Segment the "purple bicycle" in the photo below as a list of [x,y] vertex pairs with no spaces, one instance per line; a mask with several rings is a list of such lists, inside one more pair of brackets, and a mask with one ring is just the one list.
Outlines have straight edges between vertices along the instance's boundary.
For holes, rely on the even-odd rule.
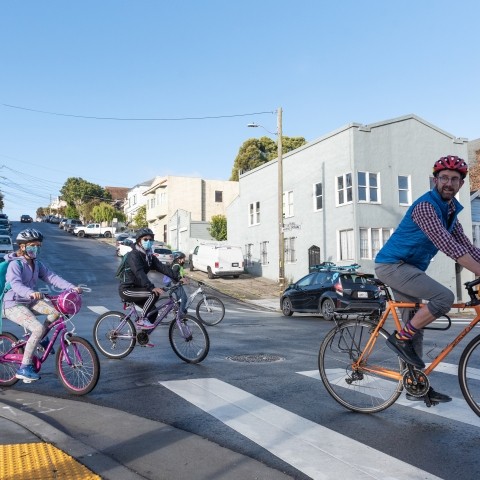
[[[60,314],[59,318],[48,325],[44,338],[51,334],[51,339],[42,352],[37,346],[37,352],[33,356],[33,366],[35,371],[39,372],[43,363],[47,360],[55,343],[59,340],[60,345],[57,349],[55,360],[56,369],[59,379],[68,392],[75,395],[83,395],[92,391],[97,384],[100,374],[100,364],[98,356],[94,348],[88,340],[74,335],[75,329],[72,320],[73,316],[79,311],[81,304],[81,298],[76,292],[66,291],[57,296],[44,295],[49,299]],[[20,340],[13,333],[3,332],[0,336],[0,387],[12,386],[20,380],[16,378],[16,372],[22,363],[24,348],[30,334],[26,333]],[[67,329],[67,324],[71,324],[71,329]],[[31,381],[22,380],[27,384]]]

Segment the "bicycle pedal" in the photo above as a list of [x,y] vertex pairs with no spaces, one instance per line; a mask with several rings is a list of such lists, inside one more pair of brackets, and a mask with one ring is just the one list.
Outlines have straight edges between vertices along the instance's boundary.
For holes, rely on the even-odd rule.
[[139,346],[146,348],[151,348],[155,347],[155,345],[151,343],[146,343],[148,344],[141,345]]

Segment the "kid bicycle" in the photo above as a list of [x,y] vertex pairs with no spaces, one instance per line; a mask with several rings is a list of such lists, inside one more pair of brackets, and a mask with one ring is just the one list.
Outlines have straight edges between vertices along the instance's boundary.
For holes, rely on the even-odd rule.
[[[358,412],[373,413],[386,409],[396,401],[404,388],[411,395],[423,399],[428,407],[437,404],[428,397],[430,384],[428,376],[480,321],[480,299],[473,287],[480,284],[480,278],[464,284],[471,301],[466,303],[454,304],[451,308],[474,308],[476,317],[458,334],[456,338],[441,351],[423,371],[400,359],[385,343],[390,334],[383,327],[391,314],[396,331],[401,331],[401,325],[397,311],[398,308],[420,308],[425,306],[419,304],[394,301],[387,286],[378,280],[375,281],[386,293],[387,307],[377,323],[363,319],[352,320],[341,322],[326,335],[320,346],[318,364],[320,376],[328,392],[335,400],[348,409]],[[468,344],[461,355],[458,367],[458,378],[463,396],[473,411],[480,416],[480,335],[476,335]],[[449,329],[450,325],[445,328],[426,327],[426,329]]]
[[[149,335],[166,319],[165,324],[169,322],[169,342],[176,355],[187,363],[198,363],[205,359],[209,351],[210,342],[208,334],[202,323],[196,318],[190,315],[182,316],[179,304],[173,294],[179,285],[178,284],[171,287],[161,287],[168,292],[168,297],[159,297],[160,304],[147,315],[147,319],[153,318],[154,314],[158,312],[157,319],[153,322],[153,327],[145,328],[136,324],[145,318],[138,312],[134,303],[124,302],[124,308],[127,312],[110,311],[103,314],[96,320],[93,331],[93,336],[95,344],[101,353],[110,359],[120,359],[129,355],[137,343],[141,346],[152,346],[149,342]],[[175,315],[173,320],[168,319],[169,314],[173,311]]]
[[202,288],[205,283],[197,280],[198,288],[189,295],[186,305],[187,310],[192,304],[197,295],[201,295],[202,297],[198,302],[196,306],[196,315],[198,319],[208,326],[215,326],[223,320],[225,313],[225,307],[221,299],[215,296],[206,294]]
[[[57,350],[55,360],[56,371],[61,382],[68,392],[75,395],[84,395],[93,390],[97,383],[100,375],[100,364],[97,353],[93,347],[86,339],[74,335],[75,329],[72,320],[73,316],[79,311],[81,304],[81,298],[76,292],[66,291],[57,296],[43,295],[50,300],[55,308],[60,314],[59,318],[47,326],[47,330],[43,338],[52,332],[52,336],[42,355],[38,356],[39,351],[38,347],[32,359],[34,369],[38,374],[42,365],[48,358],[56,341],[60,341],[60,346]],[[13,334],[5,331],[0,334],[0,387],[12,386],[19,381],[15,375],[22,362],[24,349],[30,334],[26,333],[21,340]],[[67,324],[71,324],[71,329],[67,330]],[[24,383],[30,383],[30,380],[23,380]]]

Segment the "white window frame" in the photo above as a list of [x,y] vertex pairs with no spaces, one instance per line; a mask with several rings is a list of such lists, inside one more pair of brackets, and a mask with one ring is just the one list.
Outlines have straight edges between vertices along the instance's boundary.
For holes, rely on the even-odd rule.
[[354,233],[353,229],[345,229],[343,230],[337,230],[337,259],[340,261],[344,260],[347,261],[353,261],[355,253],[355,244]]
[[284,257],[285,263],[294,263],[297,261],[296,256],[295,241],[296,237],[287,237],[285,238],[284,239]]
[[[314,198],[313,206],[313,210],[315,211],[319,211],[323,210],[323,184],[322,182],[318,182],[314,184],[313,185],[313,200]],[[317,193],[317,188],[318,184],[320,186],[320,190],[321,190],[320,194]],[[318,206],[319,201],[320,203],[320,209]]]
[[293,190],[289,190],[291,191],[287,191],[283,192],[283,216],[284,218],[293,217],[294,215],[294,207]]
[[260,223],[260,201],[256,201],[249,204],[248,217],[248,225],[251,226],[259,225]]
[[[339,206],[345,205],[353,203],[353,182],[352,173],[350,172],[336,177],[335,185],[336,193],[336,205]],[[341,178],[343,186],[340,189],[339,185],[339,181]],[[348,179],[351,182],[348,185]],[[341,195],[343,199],[341,202]],[[347,198],[350,197],[350,199]]]
[[[411,175],[398,175],[397,178],[398,200],[400,206],[410,206],[412,202],[411,181]],[[400,178],[406,178],[407,182],[407,188],[401,188],[400,185]],[[406,192],[407,200],[407,202],[402,202],[400,196],[401,192]]]
[[[358,203],[364,203],[377,204],[381,203],[380,188],[380,175],[378,172],[358,171],[357,174],[357,187]],[[360,188],[365,189],[365,199],[360,200]],[[365,174],[365,184],[360,185],[360,174]],[[371,176],[374,176],[376,180],[376,186],[372,186],[371,181]],[[372,200],[372,192],[376,192],[377,196],[377,200]]]
[[269,263],[268,260],[268,241],[264,241],[260,242],[260,257],[261,265],[266,265]]
[[253,248],[254,244],[250,243],[245,245],[245,254],[246,266],[252,266],[253,264],[252,256],[253,254]]
[[[365,259],[374,260],[377,253],[385,244],[393,233],[393,228],[380,227],[378,228],[372,228],[360,227],[359,231],[360,247],[360,258]],[[378,232],[377,248],[374,247],[375,237]]]

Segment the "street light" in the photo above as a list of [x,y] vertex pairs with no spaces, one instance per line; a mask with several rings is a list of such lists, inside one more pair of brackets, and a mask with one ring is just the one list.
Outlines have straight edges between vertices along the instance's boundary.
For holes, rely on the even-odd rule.
[[260,127],[267,131],[267,132],[277,136],[277,155],[278,175],[277,196],[278,206],[277,204],[278,234],[279,264],[278,274],[280,287],[283,288],[284,284],[284,241],[283,218],[283,165],[282,142],[282,108],[280,107],[277,111],[277,132],[271,132],[261,125],[253,123],[248,124],[247,126],[253,128]]

